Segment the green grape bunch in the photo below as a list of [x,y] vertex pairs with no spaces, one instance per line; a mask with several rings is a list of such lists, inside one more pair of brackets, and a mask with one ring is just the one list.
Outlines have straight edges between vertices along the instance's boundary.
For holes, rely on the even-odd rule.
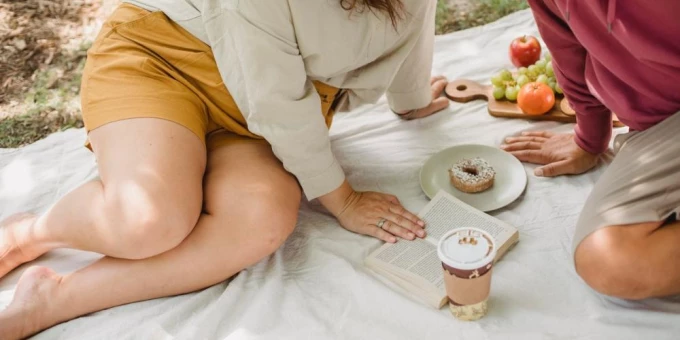
[[491,78],[491,82],[493,86],[493,97],[497,100],[503,100],[516,101],[520,89],[526,84],[532,82],[540,82],[548,85],[556,95],[563,94],[562,89],[557,82],[554,72],[551,55],[547,53],[543,58],[539,59],[536,63],[527,67],[520,67],[514,73],[507,69],[502,70]]

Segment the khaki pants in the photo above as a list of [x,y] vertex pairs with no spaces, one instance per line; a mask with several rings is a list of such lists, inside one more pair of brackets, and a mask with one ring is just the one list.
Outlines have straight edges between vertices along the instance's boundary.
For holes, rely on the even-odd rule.
[[617,136],[614,147],[616,155],[613,161],[597,183],[586,203],[578,222],[573,241],[572,252],[590,234],[604,227],[615,225],[624,225],[651,222],[665,221],[671,218],[677,218],[680,213],[680,111],[655,126],[642,132],[634,132]]

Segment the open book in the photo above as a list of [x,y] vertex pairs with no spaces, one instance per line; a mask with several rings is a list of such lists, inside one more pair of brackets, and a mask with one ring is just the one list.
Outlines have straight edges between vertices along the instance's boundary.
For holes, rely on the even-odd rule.
[[426,222],[427,238],[410,241],[401,240],[394,244],[387,243],[369,255],[365,260],[366,266],[390,280],[408,292],[418,297],[428,304],[438,309],[444,306],[448,300],[445,290],[442,266],[437,254],[437,245],[440,238],[450,230],[462,227],[475,227],[486,231],[494,237],[498,248],[496,262],[519,241],[519,234],[517,229],[504,222],[482,212],[470,206],[442,190],[428,203],[418,215]]

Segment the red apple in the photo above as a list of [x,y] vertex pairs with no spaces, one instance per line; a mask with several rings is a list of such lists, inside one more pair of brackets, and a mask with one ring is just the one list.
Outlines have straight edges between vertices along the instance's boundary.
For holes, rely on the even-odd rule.
[[509,55],[512,62],[516,67],[527,67],[533,64],[540,59],[541,51],[541,46],[538,40],[533,36],[523,36],[515,39],[511,42],[509,49]]

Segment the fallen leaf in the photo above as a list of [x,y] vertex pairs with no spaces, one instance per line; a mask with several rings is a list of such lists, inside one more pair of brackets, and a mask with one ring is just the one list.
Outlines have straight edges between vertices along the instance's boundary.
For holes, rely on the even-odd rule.
[[15,40],[14,41],[14,46],[19,50],[24,50],[27,46],[27,44],[25,40],[21,39],[17,39]]
[[55,53],[54,49],[50,49],[49,54],[46,60],[45,59],[45,64],[48,65],[52,62]]

